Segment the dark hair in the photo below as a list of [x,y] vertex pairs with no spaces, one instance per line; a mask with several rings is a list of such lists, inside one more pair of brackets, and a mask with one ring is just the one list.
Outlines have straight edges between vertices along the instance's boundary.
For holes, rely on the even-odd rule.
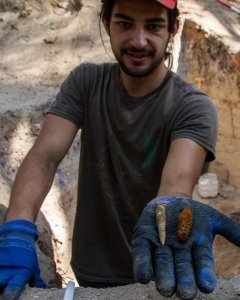
[[[109,24],[111,19],[112,10],[116,2],[116,0],[102,0],[102,7],[100,13],[100,18],[104,20]],[[172,33],[174,31],[174,27],[176,20],[179,15],[179,11],[177,7],[177,5],[173,10],[167,9],[168,19],[168,29],[169,33]],[[168,68],[172,68],[173,61],[173,57],[171,53],[166,51],[165,56],[165,60],[168,60]],[[100,30],[100,35],[101,33],[101,28]],[[100,25],[99,23],[99,27],[100,29]]]

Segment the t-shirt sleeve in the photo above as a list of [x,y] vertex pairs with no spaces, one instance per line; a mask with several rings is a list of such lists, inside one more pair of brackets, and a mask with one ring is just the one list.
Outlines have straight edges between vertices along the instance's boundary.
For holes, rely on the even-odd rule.
[[74,123],[78,128],[82,128],[84,123],[84,106],[85,108],[84,102],[86,98],[86,84],[84,87],[83,81],[85,80],[82,68],[79,66],[72,71],[64,81],[61,86],[60,90],[55,100],[50,107],[47,113],[55,114],[68,120]]
[[174,127],[171,136],[171,140],[179,138],[188,138],[194,141],[209,151],[205,160],[209,162],[215,159],[215,150],[217,138],[218,121],[216,108],[211,99],[205,94],[197,93],[197,94],[188,96],[182,101],[178,109],[177,117],[174,122]]

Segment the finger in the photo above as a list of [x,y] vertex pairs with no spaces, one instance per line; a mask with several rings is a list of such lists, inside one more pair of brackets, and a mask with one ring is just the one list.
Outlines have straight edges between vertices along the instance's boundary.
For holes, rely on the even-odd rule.
[[186,299],[187,300],[192,299],[196,296],[197,292],[197,288],[196,286],[194,270],[192,262],[191,249],[187,246],[183,246],[180,248],[175,249],[175,269],[177,282],[176,295],[182,299]]
[[4,290],[5,287],[10,278],[10,274],[7,273],[9,272],[4,271],[0,271],[0,294],[2,290]]
[[193,251],[193,257],[196,276],[197,285],[200,291],[204,293],[209,293],[213,292],[216,287],[217,283],[217,281],[214,269],[214,259],[212,249],[212,243],[209,242],[206,238],[202,237],[200,237],[197,242],[197,243],[194,244]]
[[[25,287],[29,280],[29,275],[27,271],[23,272],[24,271],[16,273],[15,273],[13,277],[9,280],[4,290],[4,295],[8,295],[9,294],[13,296],[15,296],[16,297],[12,299],[17,299]],[[10,297],[9,299],[11,299]]]
[[240,246],[240,222],[238,222],[223,214],[218,212],[217,216],[215,217],[214,224],[215,233],[223,236],[231,242],[238,246]]
[[176,286],[174,269],[173,254],[171,248],[167,246],[161,246],[155,248],[154,259],[154,271],[155,275],[156,287],[159,293],[164,296],[168,297],[172,296],[175,292],[175,284]]
[[16,287],[16,289],[9,291],[3,291],[5,292],[1,295],[0,296],[0,300],[17,300],[19,299],[22,292],[22,289],[17,289]]
[[151,280],[153,271],[152,266],[152,253],[151,244],[149,240],[142,238],[137,238],[134,240],[133,247],[133,269],[135,280],[143,284],[147,283]]

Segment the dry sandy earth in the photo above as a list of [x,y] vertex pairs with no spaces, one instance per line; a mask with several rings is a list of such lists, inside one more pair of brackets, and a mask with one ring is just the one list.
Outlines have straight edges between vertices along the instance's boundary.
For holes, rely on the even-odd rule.
[[[54,99],[62,81],[73,67],[84,61],[108,61],[113,59],[110,49],[106,54],[99,36],[98,20],[99,0],[68,1],[64,0],[27,0],[1,0],[0,5],[0,149],[0,222],[2,222],[8,203],[12,183],[20,163],[34,141],[43,121],[46,109]],[[226,64],[233,80],[229,86],[238,83],[234,88],[236,102],[235,107],[239,107],[240,65],[236,55],[240,48],[240,16],[228,10],[213,0],[194,0],[188,1],[180,0],[181,18],[181,32],[177,37],[173,46],[174,54],[174,69],[190,80],[195,80],[205,55],[213,56],[213,62],[220,56],[221,64]],[[71,248],[71,235],[73,223],[76,193],[77,162],[80,144],[77,136],[71,150],[58,169],[53,187],[43,206],[37,222],[41,237],[38,243],[38,254],[43,277],[51,287],[64,287],[67,281],[74,278],[69,264]],[[220,188],[218,197],[211,199],[202,199],[195,192],[195,198],[208,203],[240,221],[240,184],[233,179],[240,178],[240,166],[232,173],[220,162],[212,167],[220,179]],[[157,299],[153,285],[145,287],[135,285],[127,287],[109,289],[102,291],[87,289],[79,289],[79,298],[86,299]],[[216,270],[219,276],[240,274],[240,249],[227,242],[222,238],[217,238],[215,244]],[[238,276],[229,281],[221,280],[219,290],[210,299],[238,299],[240,280]],[[22,299],[60,299],[64,296],[62,290],[41,291],[35,290],[27,290]],[[209,73],[216,66],[207,64],[208,72],[203,76],[208,83],[215,74]],[[200,48],[195,49],[192,44],[187,44],[187,38],[194,36],[197,40]],[[218,91],[218,86],[213,87],[203,83],[203,88],[209,93]],[[220,144],[229,144],[223,139],[225,124],[220,131]],[[106,36],[102,34],[107,50],[109,46]],[[240,1],[232,1],[233,4],[240,6]],[[221,114],[221,103],[217,103]],[[235,138],[232,145],[237,148]],[[238,123],[234,129],[239,131]],[[206,299],[200,295],[198,299]],[[224,289],[227,285],[226,295]],[[206,53],[201,52],[206,48]],[[191,65],[188,61],[194,61]]]
[[[99,299],[104,300],[163,300],[169,299],[159,295],[155,288],[154,283],[149,283],[151,284],[145,285],[135,284],[121,287],[101,289],[83,288],[76,288],[74,295],[74,299],[89,300],[95,300]],[[234,276],[234,277],[226,279],[223,278],[219,279],[218,286],[215,292],[209,295],[198,293],[196,300],[240,300],[240,276]],[[33,288],[32,290],[28,289],[22,296],[21,300],[31,299],[48,300],[63,300],[65,290],[55,289],[50,290],[48,293],[42,290]],[[173,300],[180,299],[174,296],[175,297],[170,298]]]

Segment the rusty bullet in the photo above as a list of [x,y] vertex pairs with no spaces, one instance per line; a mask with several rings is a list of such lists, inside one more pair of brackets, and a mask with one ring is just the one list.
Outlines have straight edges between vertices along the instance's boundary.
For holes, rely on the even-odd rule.
[[178,240],[182,242],[186,242],[188,240],[191,230],[192,226],[193,218],[192,208],[188,207],[185,207],[181,209],[181,210],[178,217],[178,225],[177,234]]

